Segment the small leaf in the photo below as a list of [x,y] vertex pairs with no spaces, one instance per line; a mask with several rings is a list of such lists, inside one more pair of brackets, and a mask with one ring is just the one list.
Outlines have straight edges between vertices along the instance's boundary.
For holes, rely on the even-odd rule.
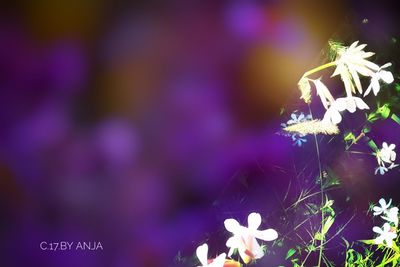
[[285,260],[286,260],[293,256],[296,252],[297,251],[293,248],[292,248],[290,249],[289,249],[286,255]]
[[322,228],[322,234],[325,235],[328,231],[332,225],[335,219],[333,218],[335,217],[329,216],[326,220]]
[[322,234],[319,232],[317,232],[314,237],[316,240],[322,240],[323,238]]
[[369,239],[371,240],[359,240],[359,241],[369,245],[375,244],[375,240],[373,239]]

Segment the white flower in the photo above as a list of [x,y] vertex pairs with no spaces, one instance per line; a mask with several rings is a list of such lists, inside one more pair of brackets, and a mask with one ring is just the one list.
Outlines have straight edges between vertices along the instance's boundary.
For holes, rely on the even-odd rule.
[[224,253],[221,254],[213,260],[212,261],[211,263],[207,263],[209,262],[208,257],[208,246],[207,244],[203,244],[196,249],[196,253],[197,257],[202,265],[197,267],[223,267],[226,258],[226,254]]
[[374,212],[373,215],[376,216],[387,212],[389,207],[390,207],[392,200],[391,198],[387,204],[386,201],[386,200],[382,198],[379,201],[380,206],[374,206],[373,209]]
[[258,243],[256,239],[262,239],[260,240],[270,241],[274,240],[278,237],[278,233],[272,229],[268,229],[260,231],[258,228],[261,223],[261,218],[260,214],[256,213],[251,213],[248,217],[248,228],[241,225],[234,219],[225,219],[224,224],[226,229],[234,235],[228,239],[225,245],[230,248],[228,256],[232,255],[234,250],[238,249],[239,254],[243,261],[247,264],[252,260],[261,258],[264,254],[264,253],[261,247]]
[[344,84],[347,96],[351,96],[353,91],[355,94],[355,86],[359,93],[362,94],[362,88],[358,73],[359,74],[372,77],[379,69],[379,66],[372,62],[367,60],[365,60],[375,54],[371,52],[365,52],[363,49],[367,46],[364,44],[358,45],[358,40],[348,47],[345,47],[339,50],[337,54],[336,61],[337,67],[331,77],[339,75],[341,78]]
[[297,115],[294,111],[291,115],[291,119],[287,121],[286,125],[296,124],[304,121],[309,120],[311,119],[311,115],[309,115],[305,116],[304,113],[301,112],[297,117]]
[[336,99],[331,105],[325,113],[324,116],[323,121],[335,124],[341,123],[342,117],[340,113],[341,112],[345,110],[350,111],[348,112],[353,113],[355,112],[357,108],[362,109],[369,109],[369,107],[362,99],[358,97],[354,97],[350,96],[351,97],[345,97]]
[[326,110],[327,108],[328,110],[328,106],[332,104],[334,101],[334,99],[329,90],[321,81],[322,80],[318,79],[316,80],[311,80],[314,82],[316,89],[317,94],[320,98],[322,103]]
[[392,73],[390,71],[382,70],[392,65],[391,63],[387,63],[380,67],[378,71],[374,73],[371,77],[371,82],[369,86],[366,90],[364,94],[364,96],[368,95],[371,90],[372,89],[375,96],[377,95],[380,90],[380,87],[379,80],[381,80],[388,84],[393,82],[394,80]]
[[385,216],[382,216],[380,217],[387,221],[395,224],[396,228],[398,225],[399,220],[398,215],[399,209],[396,207],[392,207],[391,209],[385,212]]
[[395,161],[396,157],[396,153],[394,150],[396,146],[395,144],[391,144],[388,146],[389,145],[385,142],[383,142],[382,147],[377,153],[376,155],[378,162],[379,165],[382,165],[382,163],[386,163],[391,164]]
[[377,227],[378,226],[373,227],[373,231],[379,234],[381,234],[376,238],[375,239],[375,244],[383,244],[385,243],[388,247],[392,247],[393,238],[394,240],[397,236],[398,235],[394,232],[393,232],[389,223],[385,223],[383,226],[383,228]]

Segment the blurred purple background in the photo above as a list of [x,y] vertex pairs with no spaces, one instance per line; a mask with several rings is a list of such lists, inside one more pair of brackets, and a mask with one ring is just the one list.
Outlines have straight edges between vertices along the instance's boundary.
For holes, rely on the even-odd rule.
[[[393,6],[376,1],[369,4],[363,1],[143,1],[129,3],[122,1],[63,1],[39,0],[2,4],[0,15],[0,208],[1,266],[75,266],[156,267],[177,265],[177,257],[192,257],[197,246],[209,241],[212,255],[225,250],[226,234],[223,230],[223,220],[232,216],[243,221],[251,211],[260,212],[265,220],[264,226],[273,227],[281,232],[282,199],[289,182],[295,174],[294,166],[308,162],[315,163],[315,150],[310,141],[302,148],[293,147],[290,140],[275,133],[293,110],[306,108],[298,99],[297,81],[305,70],[319,63],[329,38],[336,37],[348,43],[359,39],[369,44],[371,51],[386,51],[381,61],[392,60],[396,69],[398,46],[392,38],[398,36],[397,18]],[[348,155],[332,144],[326,147],[323,158],[326,164],[337,169],[343,182],[343,189],[338,195],[338,206],[359,214],[360,219],[348,233],[350,239],[366,238],[356,225],[364,224],[371,229],[365,214],[369,201],[374,201],[398,186],[398,170],[384,177],[373,176],[374,157]],[[39,245],[41,241],[101,241],[104,251],[41,251]],[[375,133],[377,139],[399,144],[399,129],[389,123],[389,127]],[[282,254],[265,260],[272,266],[281,264],[285,254],[284,248]],[[340,200],[351,196],[351,205]],[[279,115],[283,106],[288,109],[284,116]]]

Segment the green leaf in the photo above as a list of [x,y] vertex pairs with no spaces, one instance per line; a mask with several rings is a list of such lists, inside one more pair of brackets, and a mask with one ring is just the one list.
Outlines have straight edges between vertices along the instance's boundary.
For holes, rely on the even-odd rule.
[[317,232],[314,237],[316,240],[322,240],[323,238],[322,234],[320,233],[322,232]]
[[325,235],[328,231],[334,222],[335,218],[331,216],[329,216],[326,220],[322,228],[322,234]]
[[383,117],[381,118],[387,119],[389,117],[390,113],[390,109],[388,104],[384,104],[384,105],[380,107],[377,109],[377,113],[378,113]]
[[356,138],[354,134],[351,132],[349,132],[345,134],[344,137],[344,141],[347,141],[354,142]]
[[367,240],[358,240],[361,242],[366,244],[371,245],[375,244],[375,240],[374,239],[371,239]]
[[293,248],[292,248],[290,249],[289,249],[286,255],[285,260],[286,260],[293,256],[296,252],[297,251]]

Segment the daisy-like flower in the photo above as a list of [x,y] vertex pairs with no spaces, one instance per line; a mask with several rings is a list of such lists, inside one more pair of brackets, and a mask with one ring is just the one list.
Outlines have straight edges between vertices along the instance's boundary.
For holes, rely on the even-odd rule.
[[399,209],[396,207],[392,207],[384,213],[386,215],[380,217],[387,221],[394,224],[397,228],[399,221],[398,215]]
[[394,239],[398,236],[397,235],[392,229],[389,223],[385,223],[382,228],[376,226],[372,228],[374,232],[379,234],[379,236],[374,239],[375,244],[385,244],[389,247],[392,247],[393,239]]
[[342,118],[341,114],[339,113],[345,110],[350,111],[348,112],[353,113],[355,112],[357,108],[362,109],[369,109],[369,107],[362,99],[358,97],[354,97],[350,96],[350,97],[337,98],[331,105],[325,113],[324,116],[323,121],[328,122],[333,124],[337,124],[341,122]]
[[225,245],[230,248],[228,256],[232,255],[235,249],[238,249],[239,254],[245,264],[249,263],[251,260],[256,259],[263,257],[264,253],[261,247],[256,239],[258,239],[266,241],[270,241],[274,240],[278,237],[278,233],[273,229],[257,230],[261,223],[261,217],[259,213],[251,213],[248,217],[248,227],[245,227],[239,224],[239,222],[234,219],[225,219],[224,224],[226,229],[234,235],[228,239]]
[[340,49],[337,53],[336,62],[336,68],[331,77],[339,75],[341,78],[344,84],[347,96],[351,96],[355,91],[355,87],[361,95],[362,91],[362,88],[360,80],[359,75],[372,77],[374,74],[380,70],[379,66],[372,62],[366,59],[370,57],[375,54],[371,52],[366,52],[363,50],[366,46],[366,44],[358,45],[358,40],[348,47],[344,47]]
[[392,202],[392,200],[391,198],[387,204],[386,201],[386,200],[382,198],[377,202],[381,205],[379,206],[374,206],[373,209],[374,213],[372,214],[375,216],[379,215],[383,213],[386,213]]
[[389,63],[387,63],[380,67],[378,71],[371,76],[371,82],[369,86],[366,90],[364,94],[364,96],[368,95],[372,88],[372,90],[375,96],[377,95],[380,90],[380,87],[379,80],[381,80],[388,84],[392,83],[394,80],[392,73],[389,71],[383,70],[386,68],[391,66],[393,64]]
[[213,260],[209,260],[208,257],[208,246],[207,244],[203,244],[196,249],[196,253],[197,257],[202,265],[197,267],[223,267],[226,258],[226,254],[224,253],[221,254],[214,259]]

